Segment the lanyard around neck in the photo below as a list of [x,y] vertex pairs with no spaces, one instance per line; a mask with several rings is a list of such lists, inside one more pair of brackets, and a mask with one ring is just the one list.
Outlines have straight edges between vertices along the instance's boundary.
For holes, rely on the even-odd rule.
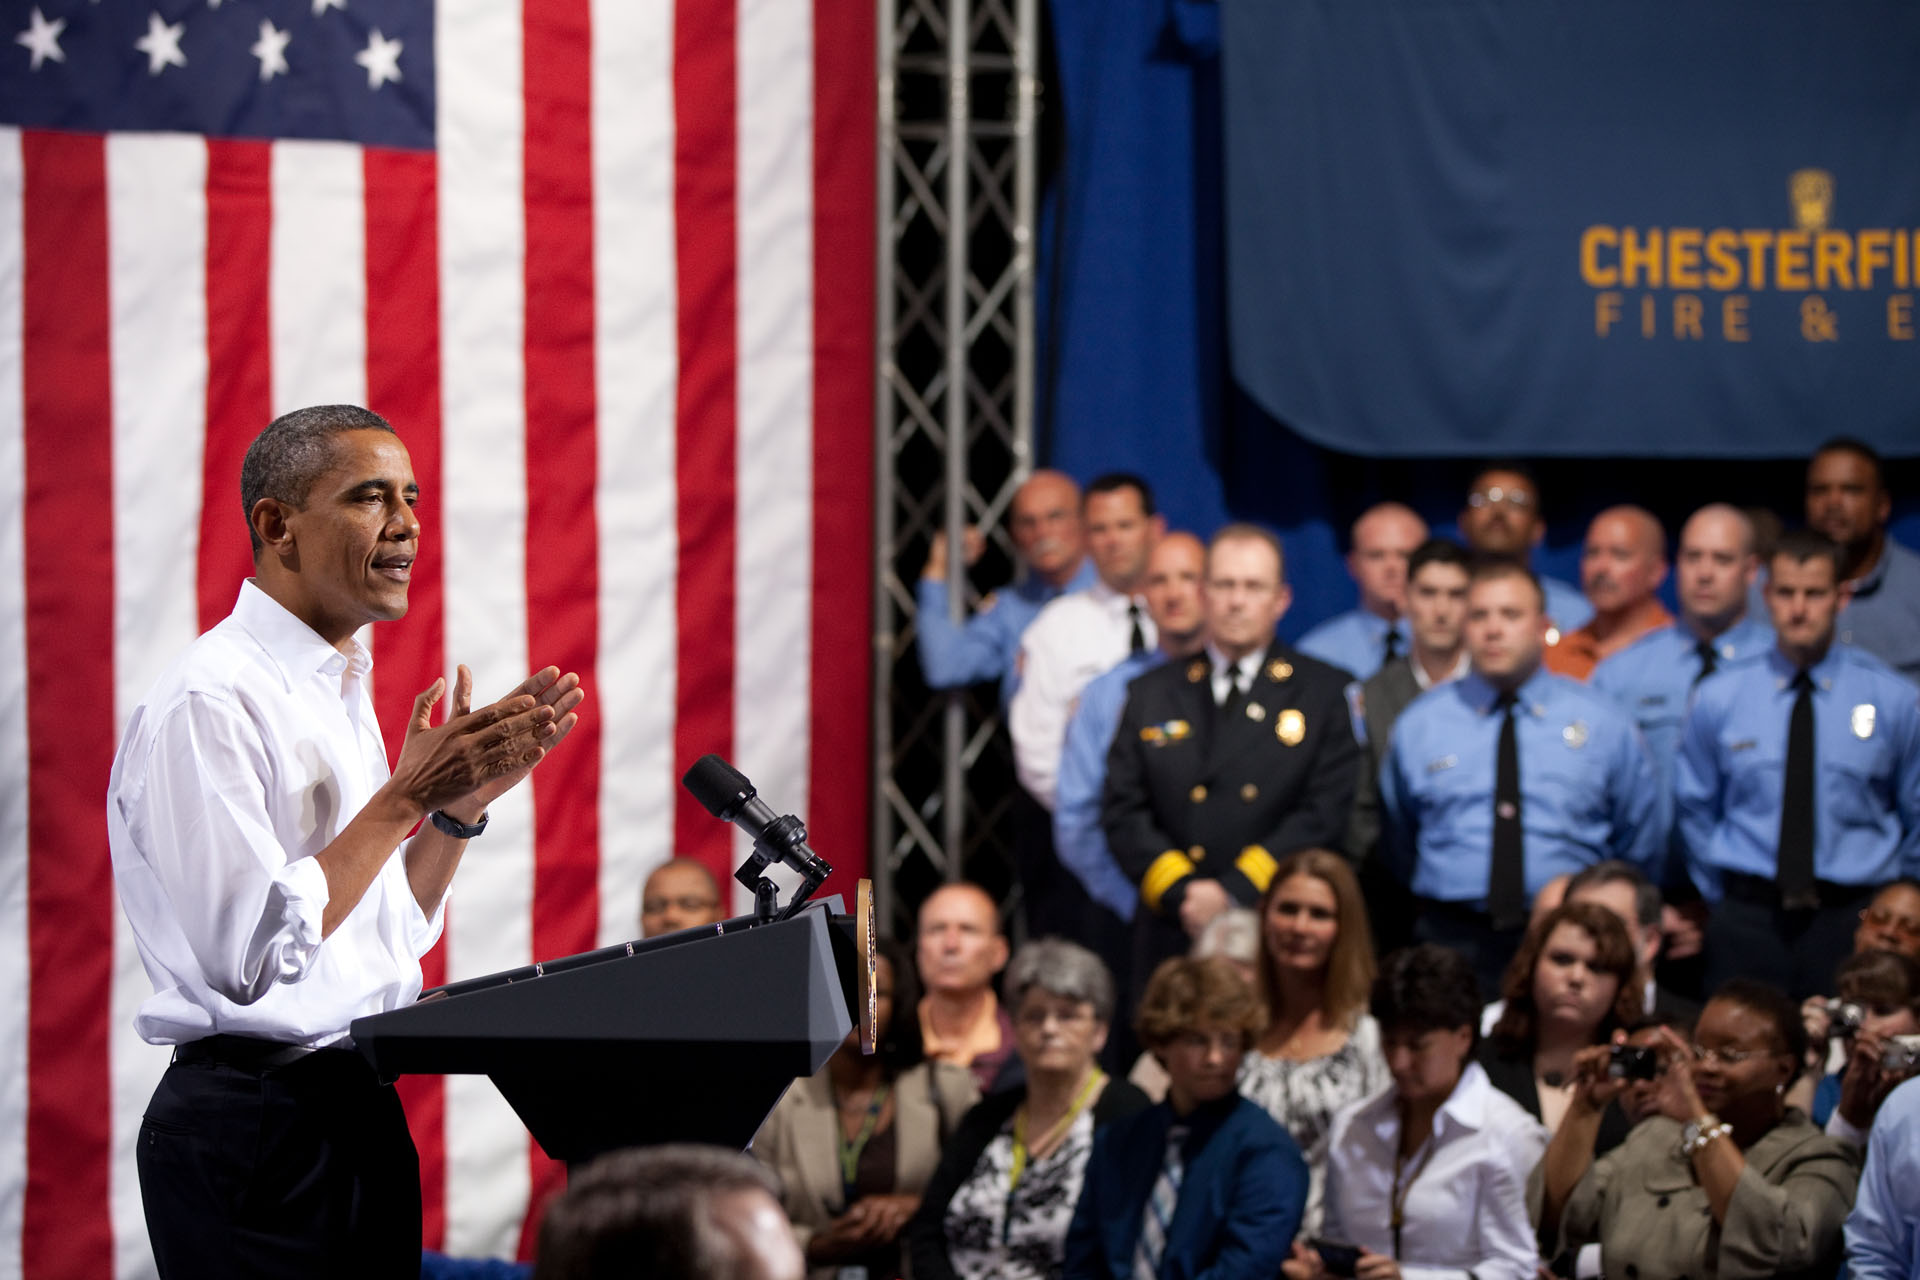
[[884,1081],[878,1086],[867,1108],[861,1128],[852,1140],[846,1138],[843,1126],[837,1126],[838,1152],[845,1202],[850,1206],[853,1199],[860,1158],[874,1134],[889,1094],[890,1086]]

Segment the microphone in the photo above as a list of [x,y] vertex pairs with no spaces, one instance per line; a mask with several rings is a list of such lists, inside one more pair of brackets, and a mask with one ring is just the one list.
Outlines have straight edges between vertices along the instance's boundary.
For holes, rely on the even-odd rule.
[[796,910],[831,873],[831,867],[808,846],[805,825],[794,815],[777,816],[759,797],[752,783],[717,754],[703,755],[683,776],[683,786],[715,817],[737,825],[753,839],[756,853],[736,873],[737,880],[760,894],[761,874],[767,862],[776,859],[803,876],[803,892],[797,891],[782,918]]

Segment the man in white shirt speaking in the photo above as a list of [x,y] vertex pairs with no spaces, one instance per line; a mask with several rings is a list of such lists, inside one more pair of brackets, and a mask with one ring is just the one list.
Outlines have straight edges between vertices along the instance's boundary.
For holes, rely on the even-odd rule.
[[418,1276],[421,1243],[418,1163],[397,1096],[346,1043],[351,1019],[412,1003],[423,985],[419,960],[441,931],[445,894],[467,843],[485,828],[488,806],[569,735],[584,695],[577,676],[547,667],[495,704],[469,711],[471,675],[460,667],[444,724],[430,718],[447,689],[443,678],[418,695],[392,776],[369,695],[370,653],[355,637],[364,624],[403,617],[421,529],[411,510],[419,497],[407,451],[384,419],[356,406],[318,406],[278,418],[248,448],[240,480],[255,562],[231,614],[182,653],[130,716],[108,783],[108,825],[115,882],[154,992],[135,1017],[142,1038],[177,1048],[146,1112],[136,1151],[146,1219],[161,1277]]

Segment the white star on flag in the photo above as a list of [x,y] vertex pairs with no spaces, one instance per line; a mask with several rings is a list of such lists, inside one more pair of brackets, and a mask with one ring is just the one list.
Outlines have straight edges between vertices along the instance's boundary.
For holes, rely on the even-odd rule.
[[397,63],[404,42],[384,38],[380,30],[376,28],[371,31],[369,44],[366,49],[355,55],[354,61],[367,70],[369,90],[378,90],[386,80],[399,81],[402,77]]
[[287,74],[289,70],[285,52],[291,38],[288,32],[277,30],[270,21],[262,19],[260,26],[259,40],[248,51],[260,61],[260,78],[263,83],[270,81],[275,74]]
[[45,59],[63,63],[66,57],[58,42],[67,22],[63,18],[49,22],[37,6],[32,11],[29,29],[16,35],[16,43],[25,47],[32,53],[31,69],[37,71]]
[[148,55],[150,75],[158,76],[167,65],[185,67],[187,61],[179,46],[184,30],[184,23],[168,25],[158,12],[150,14],[148,33],[135,43],[135,49]]
[[316,18],[322,15],[330,8],[345,9],[347,0],[312,0],[312,13]]

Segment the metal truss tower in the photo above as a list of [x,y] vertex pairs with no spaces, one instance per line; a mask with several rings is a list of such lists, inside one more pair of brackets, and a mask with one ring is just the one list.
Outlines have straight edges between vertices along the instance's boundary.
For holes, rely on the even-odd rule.
[[1034,269],[1040,0],[879,0],[878,318],[872,851],[878,912],[885,934],[908,934],[918,902],[940,882],[965,876],[999,891],[1005,914],[1015,904],[1005,822],[1014,781],[994,687],[942,693],[927,690],[914,651],[918,610],[915,589],[932,536],[941,531],[956,549],[968,524],[987,532],[987,549],[970,571],[959,555],[949,556],[948,602],[956,618],[980,604],[983,584],[1005,583],[1014,563],[1003,520],[1015,489],[1032,469],[1034,378]]

